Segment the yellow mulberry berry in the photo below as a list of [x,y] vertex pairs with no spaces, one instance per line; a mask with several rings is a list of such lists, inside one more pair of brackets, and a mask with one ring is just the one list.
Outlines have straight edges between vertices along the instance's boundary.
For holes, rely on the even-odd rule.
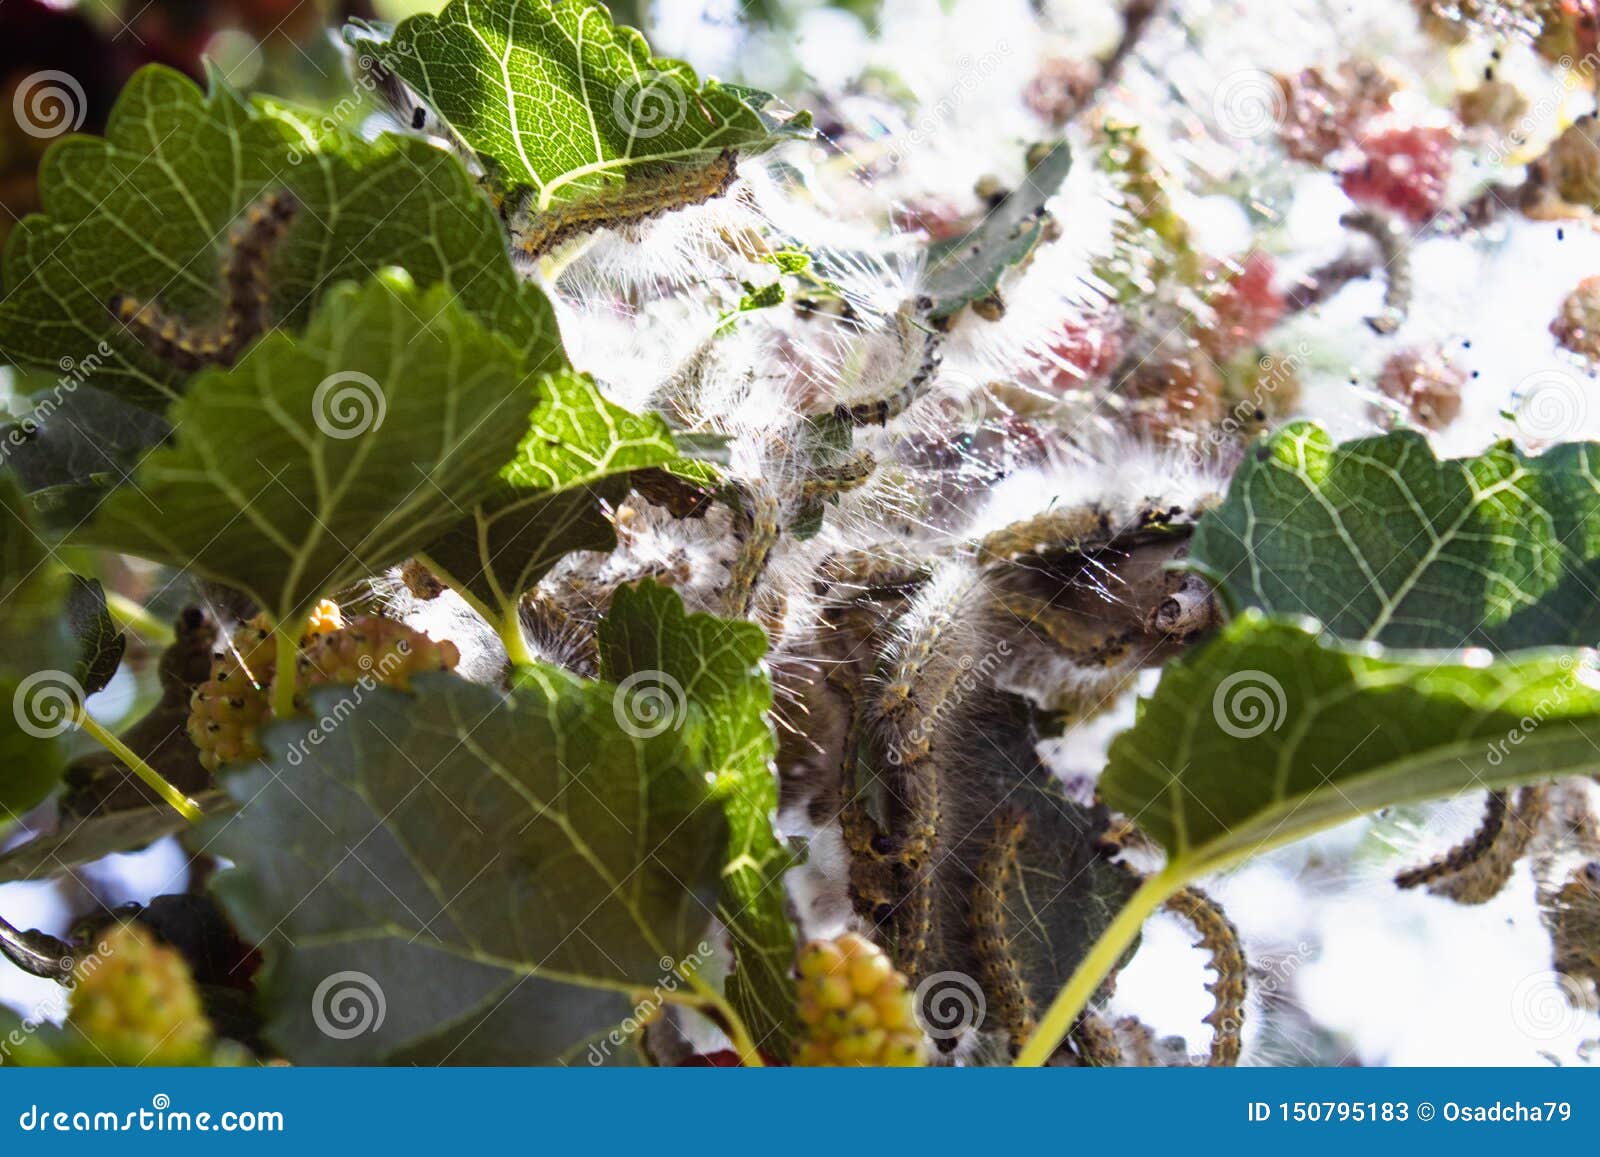
[[847,1065],[909,1067],[924,1064],[924,1040],[915,1022],[912,993],[907,979],[895,969],[883,951],[860,935],[850,933],[832,941],[812,941],[801,950],[797,964],[798,1018],[803,1028],[794,1063],[803,1066]]
[[[259,614],[235,630],[227,648],[215,657],[209,679],[193,691],[187,730],[199,753],[202,765],[214,773],[222,764],[256,758],[263,754],[257,740],[257,730],[271,714],[270,691],[276,668],[276,648],[268,618]],[[337,603],[323,599],[313,608],[301,638],[302,651],[313,648],[347,627]]]
[[372,615],[355,619],[348,626],[316,637],[301,650],[297,683],[301,689],[324,684],[356,684],[365,680],[402,690],[409,690],[411,677],[424,672],[453,670],[460,659],[456,646],[448,641],[435,642],[425,634],[399,622]]
[[208,1063],[212,1051],[213,1033],[187,963],[177,951],[159,943],[154,936],[134,923],[115,928],[101,939],[96,950],[79,961],[69,1002],[68,1027],[78,1029],[93,1048],[87,1051],[115,1065],[192,1065]]

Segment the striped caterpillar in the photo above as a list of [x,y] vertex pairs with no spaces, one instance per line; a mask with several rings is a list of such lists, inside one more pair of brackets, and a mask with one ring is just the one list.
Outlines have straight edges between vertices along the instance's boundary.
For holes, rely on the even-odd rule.
[[902,310],[895,318],[897,337],[902,349],[902,365],[892,379],[899,382],[886,395],[863,402],[841,404],[832,411],[836,420],[851,426],[882,426],[902,414],[921,397],[932,380],[942,360],[941,339],[939,335],[923,327],[906,311]]
[[1026,819],[1020,812],[998,816],[989,846],[979,862],[972,893],[971,912],[974,935],[974,950],[980,963],[985,989],[996,1008],[1014,1056],[1037,1027],[1037,1011],[1021,966],[1012,945],[1013,918],[1008,903],[1013,887],[1020,882],[1021,866],[1019,848],[1026,829]]
[[1380,267],[1384,272],[1386,283],[1382,312],[1367,319],[1367,324],[1377,334],[1386,336],[1395,332],[1407,317],[1412,296],[1412,283],[1407,245],[1407,232],[1392,217],[1370,210],[1358,210],[1344,214],[1340,219],[1340,224],[1370,238],[1378,248]]
[[735,515],[740,542],[738,552],[729,569],[728,584],[724,592],[724,614],[742,619],[749,613],[757,586],[781,535],[780,510],[777,498],[766,489],[742,482],[737,484],[740,501]]
[[1592,861],[1574,869],[1559,890],[1544,902],[1545,918],[1552,936],[1554,969],[1566,976],[1586,981],[1595,994],[1600,994],[1600,861]]
[[1240,1030],[1244,1016],[1248,969],[1235,928],[1220,907],[1205,893],[1195,888],[1184,888],[1166,901],[1165,908],[1187,921],[1200,937],[1195,946],[1209,951],[1216,981],[1206,986],[1215,998],[1214,1010],[1202,1020],[1214,1029],[1208,1062],[1213,1068],[1237,1065],[1241,1046]]
[[1426,885],[1430,891],[1468,905],[1485,903],[1500,892],[1527,848],[1548,808],[1547,785],[1533,785],[1519,789],[1513,804],[1507,792],[1490,791],[1479,828],[1466,840],[1429,863],[1399,873],[1393,882],[1404,890]]
[[287,192],[269,192],[247,207],[243,221],[231,231],[221,274],[223,309],[218,321],[206,326],[194,326],[164,310],[159,304],[126,294],[117,294],[107,303],[114,317],[137,337],[153,354],[187,372],[209,365],[230,366],[270,325],[270,293],[269,266],[273,255],[298,213],[298,202]]
[[737,177],[737,153],[726,149],[710,162],[698,167],[665,168],[655,172],[631,175],[618,187],[568,204],[554,206],[536,213],[523,225],[513,226],[514,250],[527,259],[538,258],[574,237],[596,229],[642,223],[661,214],[711,200],[726,193]]
[[859,450],[835,466],[819,468],[802,484],[801,502],[808,505],[831,498],[858,488],[868,481],[877,465],[877,460],[870,451]]

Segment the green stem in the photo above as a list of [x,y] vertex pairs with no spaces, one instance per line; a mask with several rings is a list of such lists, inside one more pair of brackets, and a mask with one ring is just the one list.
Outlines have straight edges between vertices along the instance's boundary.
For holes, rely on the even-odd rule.
[[80,727],[120,760],[164,800],[192,823],[202,818],[202,810],[196,802],[183,794],[117,737],[95,720],[80,705],[77,715],[77,722]]
[[528,646],[521,627],[519,608],[514,603],[505,609],[499,623],[499,633],[513,667],[533,666],[537,659]]
[[1040,1067],[1054,1054],[1095,992],[1138,935],[1145,922],[1171,895],[1182,887],[1188,875],[1169,864],[1164,870],[1145,879],[1094,944],[1051,1004],[1014,1062],[1018,1067]]
[[304,619],[292,624],[279,623],[275,628],[275,665],[272,688],[272,712],[276,718],[288,718],[296,713],[295,703],[296,679],[298,660],[298,639],[303,633]]
[[131,629],[153,642],[165,644],[172,642],[173,632],[171,625],[158,618],[134,600],[114,591],[106,590],[105,594],[108,611],[119,626]]
[[684,977],[696,994],[693,998],[679,997],[677,1002],[714,1012],[718,1025],[726,1032],[745,1067],[766,1067],[759,1051],[740,1016],[719,992],[696,972],[679,970],[679,975]]

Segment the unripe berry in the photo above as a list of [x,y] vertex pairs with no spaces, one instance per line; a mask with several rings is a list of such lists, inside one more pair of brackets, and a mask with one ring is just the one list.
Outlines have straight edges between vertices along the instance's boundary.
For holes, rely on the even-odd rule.
[[1441,430],[1457,417],[1461,408],[1461,394],[1468,377],[1459,367],[1450,365],[1438,349],[1407,349],[1395,353],[1385,362],[1378,375],[1377,384],[1379,391],[1402,405],[1411,421],[1426,429]]
[[[345,623],[336,604],[325,600],[314,608],[303,635],[296,673],[297,693],[311,686],[332,683],[355,685],[365,680],[407,691],[412,674],[434,670],[453,670],[460,657],[455,645],[448,641],[436,643],[424,634],[395,621],[371,616]],[[236,630],[229,648],[214,660],[211,678],[193,692],[187,732],[199,751],[201,763],[214,773],[221,764],[259,758],[263,754],[256,735],[271,713],[271,689],[276,677],[276,651],[266,617],[258,616]]]
[[883,951],[862,936],[851,933],[832,941],[812,941],[801,950],[798,960],[798,1014],[803,1036],[795,1055],[795,1064],[805,1066],[854,1065],[908,1067],[924,1063],[924,1040],[915,1023],[912,994],[907,979],[895,969]]
[[194,1065],[208,1062],[214,1036],[187,963],[175,949],[164,946],[136,923],[115,928],[100,941],[97,951],[80,961],[69,1003],[68,1026],[78,1029],[111,1065]]
[[1600,362],[1600,277],[1590,277],[1582,280],[1563,301],[1556,319],[1551,323],[1550,330],[1562,347],[1593,362]]
[[301,689],[324,684],[355,684],[368,680],[401,690],[409,690],[412,675],[425,672],[453,670],[459,660],[459,650],[449,641],[435,642],[423,633],[397,621],[376,616],[365,616],[352,621],[347,627],[310,639],[299,656],[297,687]]

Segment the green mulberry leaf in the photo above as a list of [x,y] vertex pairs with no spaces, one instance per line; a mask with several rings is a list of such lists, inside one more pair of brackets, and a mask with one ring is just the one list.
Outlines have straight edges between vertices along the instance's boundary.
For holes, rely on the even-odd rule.
[[795,932],[788,915],[783,875],[797,859],[773,829],[779,794],[775,770],[776,740],[768,716],[772,703],[772,684],[761,662],[767,646],[764,632],[754,623],[726,620],[707,614],[687,614],[677,593],[650,581],[617,590],[598,636],[602,674],[619,685],[619,709],[636,729],[647,732],[675,727],[700,708],[706,719],[708,764],[712,769],[714,794],[727,812],[729,841],[718,913],[733,942],[736,968],[729,981],[729,997],[763,1052],[783,1059],[793,1030]]
[[494,487],[497,472],[514,454],[539,395],[519,353],[460,308],[446,285],[421,293],[393,274],[328,293],[302,338],[279,331],[266,337],[235,369],[203,372],[173,410],[176,441],[149,455],[132,482],[112,495],[80,537],[88,542],[196,572],[246,592],[280,623],[296,621],[323,594],[403,560],[439,534]]
[[[668,164],[689,170],[715,162],[724,151],[755,152],[788,138],[809,135],[811,119],[803,113],[782,121],[764,111],[769,94],[699,79],[687,63],[654,57],[640,32],[614,25],[604,6],[582,0],[454,0],[437,15],[416,15],[402,22],[375,54],[421,96],[483,160],[507,192],[528,190],[535,212],[609,195],[644,172],[658,173]],[[349,38],[364,39],[368,30],[352,28]]]
[[457,159],[420,141],[388,137],[369,143],[309,112],[259,97],[245,100],[214,78],[209,95],[175,71],[151,65],[132,77],[111,114],[104,138],[74,135],[55,142],[40,168],[41,213],[28,217],[13,230],[5,251],[0,319],[0,360],[56,371],[68,358],[95,387],[155,409],[181,393],[188,373],[150,353],[111,313],[107,303],[118,294],[153,303],[196,326],[214,322],[222,308],[222,263],[230,230],[266,192],[289,192],[300,208],[268,263],[273,323],[301,327],[329,286],[389,266],[405,267],[421,286],[442,282],[456,287],[460,305],[509,339],[541,370],[563,363],[553,312],[540,290],[516,276],[494,211]]
[[126,638],[111,618],[103,588],[98,580],[72,574],[68,578],[65,608],[68,628],[76,644],[78,652],[73,673],[85,695],[91,695],[103,689],[115,675],[126,648]]
[[1274,620],[1251,610],[1198,651],[1168,666],[1134,727],[1114,740],[1099,788],[1102,797],[1166,846],[1170,871],[1192,877],[1374,810],[1481,789],[1590,773],[1600,761],[1600,669],[1593,651],[1538,650],[1493,662],[1476,653],[1380,651],[1368,645],[1337,641],[1319,632],[1314,623]]
[[22,492],[9,472],[0,472],[0,835],[56,785],[66,761],[64,738],[84,693],[71,671],[73,655],[60,613],[65,592],[61,576],[53,565],[51,548],[33,526]]
[[725,840],[725,821],[708,798],[699,722],[649,739],[626,733],[613,710],[618,689],[545,669],[528,669],[512,696],[442,674],[419,677],[414,695],[326,686],[309,696],[320,730],[286,719],[265,731],[266,758],[223,776],[240,810],[202,827],[198,838],[239,866],[217,877],[213,889],[242,935],[264,947],[267,1035],[294,1063],[510,1064],[626,1062],[632,1056],[624,1024],[640,1017],[639,996],[683,987],[672,970],[703,965]]
[[626,491],[626,474],[676,461],[678,454],[670,431],[658,414],[634,415],[605,399],[591,377],[565,369],[542,379],[542,397],[527,435],[490,496],[428,548],[426,554],[491,621],[513,611],[519,599],[566,553],[578,550],[611,550],[617,542],[601,502],[617,502]]
[[1476,457],[1439,461],[1420,432],[1398,432],[1335,446],[1324,429],[1297,422],[1256,447],[1236,474],[1224,503],[1200,519],[1189,558],[1234,608],[1256,607],[1271,613],[1311,615],[1341,638],[1372,640],[1392,646],[1450,648],[1475,644],[1500,652],[1535,646],[1589,646],[1600,638],[1600,482],[1600,444],[1565,444],[1530,458],[1504,442]]

